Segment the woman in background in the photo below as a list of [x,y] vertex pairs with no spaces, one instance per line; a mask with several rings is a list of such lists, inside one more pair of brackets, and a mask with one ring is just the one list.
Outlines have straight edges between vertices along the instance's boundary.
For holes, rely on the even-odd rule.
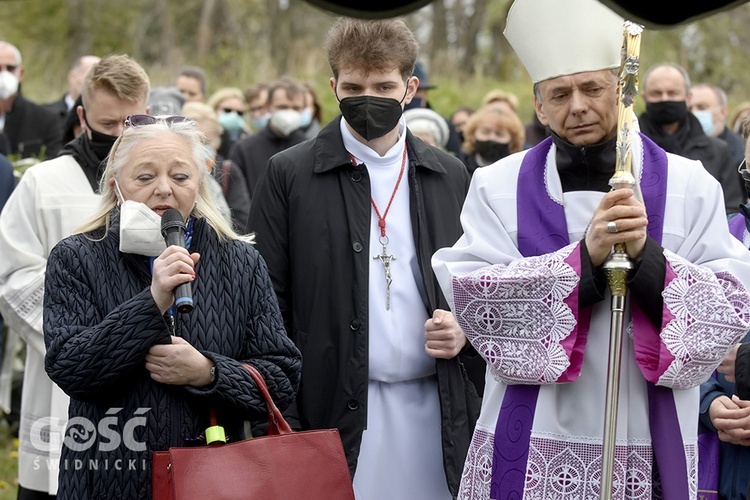
[[462,159],[468,170],[472,175],[477,168],[489,165],[513,153],[521,151],[524,147],[525,133],[523,124],[515,113],[488,105],[481,108],[470,117],[465,126],[463,147],[464,155]]
[[212,178],[207,179],[217,202],[221,202],[219,207],[222,211],[231,221],[236,232],[240,234],[246,234],[250,205],[250,198],[245,177],[238,165],[232,161],[220,155],[217,150],[220,144],[223,129],[214,110],[207,104],[195,101],[186,103],[182,108],[181,115],[194,120],[197,124],[198,129],[206,135],[206,144],[214,155],[206,166],[212,174]]

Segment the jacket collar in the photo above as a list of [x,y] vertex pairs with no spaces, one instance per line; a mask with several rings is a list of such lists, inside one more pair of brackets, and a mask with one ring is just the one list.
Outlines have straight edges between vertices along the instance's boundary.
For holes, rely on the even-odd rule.
[[[314,144],[314,173],[323,173],[334,169],[351,166],[351,159],[344,145],[340,129],[341,114],[321,130]],[[410,168],[425,168],[441,174],[447,174],[445,169],[433,150],[428,145],[414,137],[408,129],[406,141]]]

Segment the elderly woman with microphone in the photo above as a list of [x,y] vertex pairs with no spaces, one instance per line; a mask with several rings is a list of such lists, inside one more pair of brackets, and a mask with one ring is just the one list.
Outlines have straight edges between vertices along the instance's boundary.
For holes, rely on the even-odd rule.
[[[205,183],[209,153],[194,122],[185,118],[136,115],[127,119],[127,126],[110,153],[101,186],[102,204],[97,214],[75,234],[61,241],[50,254],[45,283],[44,331],[47,349],[46,369],[50,377],[71,397],[68,425],[60,463],[59,499],[114,498],[151,498],[151,452],[203,442],[212,407],[231,441],[243,439],[243,421],[264,418],[267,410],[259,391],[242,363],[253,365],[266,378],[272,397],[282,410],[292,402],[300,379],[301,354],[287,337],[265,263],[248,237],[237,235],[217,210]],[[162,235],[162,214],[167,222]]]

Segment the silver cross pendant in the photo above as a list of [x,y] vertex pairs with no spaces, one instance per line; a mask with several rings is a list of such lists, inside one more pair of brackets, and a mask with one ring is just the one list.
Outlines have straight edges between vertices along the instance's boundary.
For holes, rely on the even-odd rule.
[[382,248],[381,254],[377,255],[372,258],[379,259],[383,265],[385,274],[386,286],[386,309],[389,310],[390,308],[390,287],[392,280],[390,265],[391,261],[396,260],[396,258],[392,255],[387,255],[387,242],[383,243],[381,240]]

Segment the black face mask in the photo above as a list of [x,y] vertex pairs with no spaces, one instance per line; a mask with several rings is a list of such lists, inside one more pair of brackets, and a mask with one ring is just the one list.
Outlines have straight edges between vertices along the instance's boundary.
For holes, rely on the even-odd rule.
[[646,113],[651,120],[658,124],[667,124],[681,121],[686,117],[688,112],[686,102],[684,101],[662,101],[658,102],[646,103]]
[[402,115],[401,101],[391,98],[385,98],[373,96],[357,96],[345,98],[339,101],[339,108],[347,123],[361,136],[367,141],[381,137],[388,133],[396,127]]
[[493,163],[509,155],[510,153],[510,147],[508,143],[502,143],[490,140],[486,141],[481,141],[477,140],[474,145],[476,153],[484,160],[489,163]]
[[100,161],[103,161],[107,156],[118,137],[102,133],[95,130],[88,122],[84,110],[84,120],[91,134],[90,139],[86,133],[86,137],[90,144],[92,149]]

